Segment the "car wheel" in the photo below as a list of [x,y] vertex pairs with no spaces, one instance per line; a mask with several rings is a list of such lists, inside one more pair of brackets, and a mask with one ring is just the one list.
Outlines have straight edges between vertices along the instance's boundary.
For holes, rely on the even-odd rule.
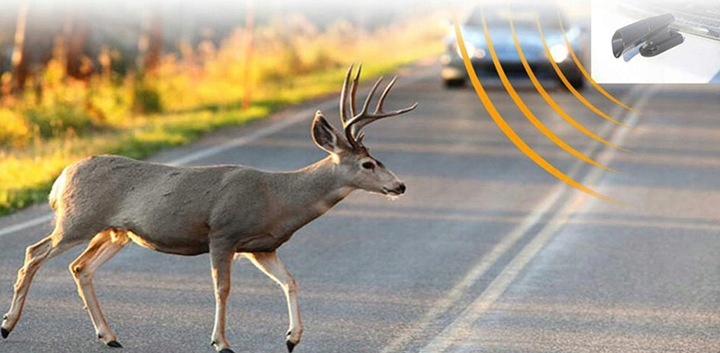
[[448,89],[464,87],[466,80],[461,78],[459,79],[447,79],[443,80],[443,84],[445,88],[450,88]]
[[574,76],[568,77],[568,80],[571,86],[577,90],[581,90],[583,89],[585,85],[585,81],[583,77],[579,75],[578,76]]

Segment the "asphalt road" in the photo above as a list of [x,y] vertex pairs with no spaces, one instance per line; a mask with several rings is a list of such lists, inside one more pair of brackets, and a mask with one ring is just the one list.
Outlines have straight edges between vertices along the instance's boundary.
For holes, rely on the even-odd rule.
[[[521,84],[520,93],[537,116],[575,148],[621,172],[613,174],[588,165],[560,150],[529,125],[497,83],[489,91],[500,112],[529,144],[560,169],[623,204],[603,201],[568,188],[523,156],[494,125],[471,89],[442,90],[436,63],[424,63],[404,70],[386,106],[403,107],[417,100],[421,104],[413,113],[368,126],[366,143],[377,157],[407,182],[408,193],[394,202],[380,196],[356,192],[321,218],[302,229],[278,253],[298,281],[305,334],[295,352],[703,352],[720,352],[720,310],[720,127],[720,86],[608,86],[612,93],[641,112],[633,115],[588,88],[582,93],[600,108],[634,128],[620,127],[598,117],[561,89],[550,93],[573,116],[590,129],[631,151],[616,151],[582,135],[552,112],[529,86]],[[210,343],[214,305],[208,258],[164,255],[131,244],[98,272],[94,282],[105,314],[127,352],[213,352]],[[309,127],[313,112],[319,108],[337,125],[335,96],[286,110],[265,121],[215,133],[195,144],[158,154],[153,161],[195,164],[240,163],[270,170],[293,170],[325,157],[310,140]],[[78,248],[50,261],[36,277],[20,324],[7,340],[0,340],[0,352],[109,352],[96,338],[66,266],[83,250]],[[283,352],[287,317],[282,290],[243,259],[234,266],[227,335],[236,352]],[[49,233],[48,206],[40,205],[0,220],[0,310],[6,311],[17,269],[22,264],[25,248]]]

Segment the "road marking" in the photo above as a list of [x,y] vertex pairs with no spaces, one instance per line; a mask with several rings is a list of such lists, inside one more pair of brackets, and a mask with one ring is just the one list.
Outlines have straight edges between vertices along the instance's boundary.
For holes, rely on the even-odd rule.
[[[562,209],[558,211],[546,225],[511,261],[477,298],[461,314],[422,349],[419,353],[436,353],[446,351],[453,343],[460,342],[471,330],[472,324],[492,306],[509,287],[530,262],[552,239],[559,229],[565,226],[566,222],[572,215],[573,210],[577,210],[580,204],[588,199],[588,194],[577,193]],[[583,179],[583,184],[587,185],[598,184],[601,178],[606,172],[599,169],[594,169]],[[605,148],[598,158],[603,164],[609,164],[617,152],[615,149]],[[642,94],[635,105],[640,112],[655,90],[647,89]],[[628,133],[629,129],[616,129],[611,141],[620,146]],[[638,122],[638,113],[631,112],[626,120],[629,126],[633,126]]]
[[40,216],[39,216],[18,224],[4,228],[0,230],[0,237],[17,232],[30,228],[41,225],[45,225],[53,219],[54,215],[53,213],[46,213]]
[[176,166],[188,164],[229,150],[255,141],[271,135],[289,127],[297,124],[312,117],[317,109],[305,109],[295,114],[291,117],[280,121],[275,124],[270,125],[248,134],[231,140],[217,146],[209,147],[170,161],[165,164]]

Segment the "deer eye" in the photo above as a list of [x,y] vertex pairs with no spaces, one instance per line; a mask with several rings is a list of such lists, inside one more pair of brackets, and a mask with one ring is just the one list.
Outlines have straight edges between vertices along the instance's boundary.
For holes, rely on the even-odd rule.
[[375,168],[375,164],[369,161],[367,162],[362,163],[362,167],[365,169],[373,169]]

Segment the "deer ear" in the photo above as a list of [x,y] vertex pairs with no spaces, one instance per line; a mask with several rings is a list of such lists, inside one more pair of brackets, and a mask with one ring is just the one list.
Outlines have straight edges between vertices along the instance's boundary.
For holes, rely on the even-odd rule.
[[329,153],[336,154],[348,150],[349,146],[342,135],[329,124],[322,114],[322,112],[318,110],[316,113],[312,126],[312,136],[317,146]]

